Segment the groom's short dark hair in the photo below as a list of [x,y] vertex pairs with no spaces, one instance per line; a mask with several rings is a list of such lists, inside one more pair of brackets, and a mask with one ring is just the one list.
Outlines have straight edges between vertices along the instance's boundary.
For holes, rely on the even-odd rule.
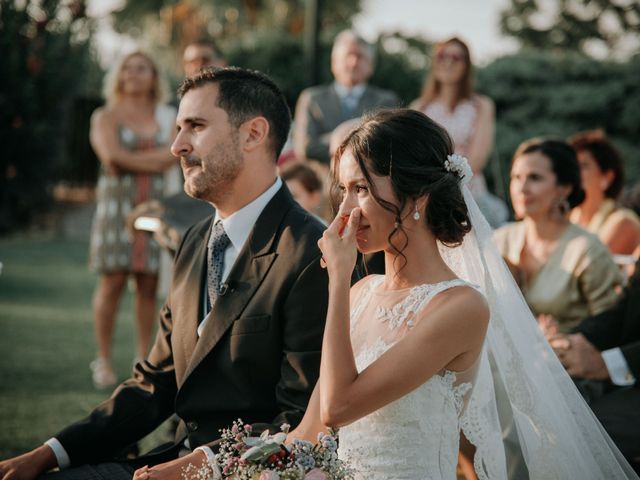
[[266,75],[261,72],[237,67],[226,67],[224,68],[208,68],[191,77],[186,78],[178,89],[178,94],[180,98],[188,91],[209,84],[217,84],[219,89],[217,106],[225,110],[229,117],[231,124],[236,128],[249,119],[258,116],[263,116],[269,123],[272,145],[277,158],[280,154],[288,136],[291,124],[291,113],[284,96],[275,83]]

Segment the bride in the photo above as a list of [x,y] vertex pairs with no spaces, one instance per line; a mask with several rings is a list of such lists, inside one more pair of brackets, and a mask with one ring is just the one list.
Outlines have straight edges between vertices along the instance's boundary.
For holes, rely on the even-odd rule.
[[[302,422],[289,436],[314,440],[318,431],[340,427],[339,455],[364,479],[455,479],[461,430],[475,446],[474,468],[479,478],[508,478],[501,424],[514,426],[530,478],[563,479],[637,478],[584,403],[540,332],[493,244],[490,229],[464,185],[472,176],[466,160],[454,154],[448,133],[422,113],[401,109],[383,111],[366,119],[343,142],[334,159],[333,174],[335,186],[341,197],[339,214],[319,242],[330,280],[329,305],[323,344],[320,377]],[[358,250],[363,253],[384,251],[386,275],[370,275],[349,288]]]

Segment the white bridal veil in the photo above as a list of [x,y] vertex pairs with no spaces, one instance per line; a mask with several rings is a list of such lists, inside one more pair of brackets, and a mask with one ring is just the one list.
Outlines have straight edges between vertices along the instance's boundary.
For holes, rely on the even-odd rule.
[[467,187],[462,186],[473,229],[465,238],[461,246],[453,248],[441,246],[442,257],[461,278],[479,286],[487,298],[491,309],[491,317],[476,383],[462,422],[464,434],[477,448],[473,464],[480,479],[507,479],[506,456],[510,454],[509,439],[502,438],[508,434],[521,451],[521,458],[530,479],[634,479],[638,477],[601,426],[567,374],[539,329],[536,322],[493,241],[491,228],[485,220]]

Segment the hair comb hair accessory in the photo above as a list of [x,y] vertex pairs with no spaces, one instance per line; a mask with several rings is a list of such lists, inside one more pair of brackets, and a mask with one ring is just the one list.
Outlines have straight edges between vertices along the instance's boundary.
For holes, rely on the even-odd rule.
[[455,154],[448,155],[444,163],[444,166],[446,170],[455,174],[461,178],[461,185],[465,185],[469,183],[473,175],[473,173],[467,159],[463,156],[453,153]]

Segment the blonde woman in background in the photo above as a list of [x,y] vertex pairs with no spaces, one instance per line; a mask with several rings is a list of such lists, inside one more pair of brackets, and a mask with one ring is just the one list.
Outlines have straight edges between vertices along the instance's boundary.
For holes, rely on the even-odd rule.
[[435,44],[432,51],[432,67],[420,97],[412,102],[411,107],[424,113],[445,128],[454,142],[455,152],[466,157],[473,171],[474,176],[469,187],[482,212],[493,227],[499,226],[507,220],[508,212],[506,205],[497,197],[489,193],[483,173],[494,144],[495,126],[495,107],[492,99],[474,92],[471,57],[468,46],[460,38],[454,37],[445,41]]
[[130,233],[126,227],[127,216],[136,205],[146,201],[162,197],[165,192],[164,172],[177,164],[169,149],[172,140],[175,121],[175,109],[160,104],[163,98],[158,68],[149,55],[138,51],[125,56],[106,79],[105,86],[106,106],[95,111],[91,120],[90,137],[91,143],[101,163],[101,171],[97,187],[97,207],[92,226],[90,249],[90,267],[100,273],[94,297],[95,332],[98,350],[96,360],[91,364],[94,384],[99,388],[113,386],[117,380],[111,364],[111,350],[116,314],[127,279],[133,274],[135,281],[135,315],[138,335],[136,360],[146,357],[150,343],[155,313],[159,263],[159,247],[148,233],[140,232]]
[[613,254],[624,255],[632,255],[640,244],[640,221],[634,211],[619,206],[617,202],[624,185],[624,169],[621,156],[602,130],[593,130],[579,133],[570,138],[569,142],[576,150],[581,173],[582,184],[586,194],[585,201],[571,211],[570,220],[597,235]]

